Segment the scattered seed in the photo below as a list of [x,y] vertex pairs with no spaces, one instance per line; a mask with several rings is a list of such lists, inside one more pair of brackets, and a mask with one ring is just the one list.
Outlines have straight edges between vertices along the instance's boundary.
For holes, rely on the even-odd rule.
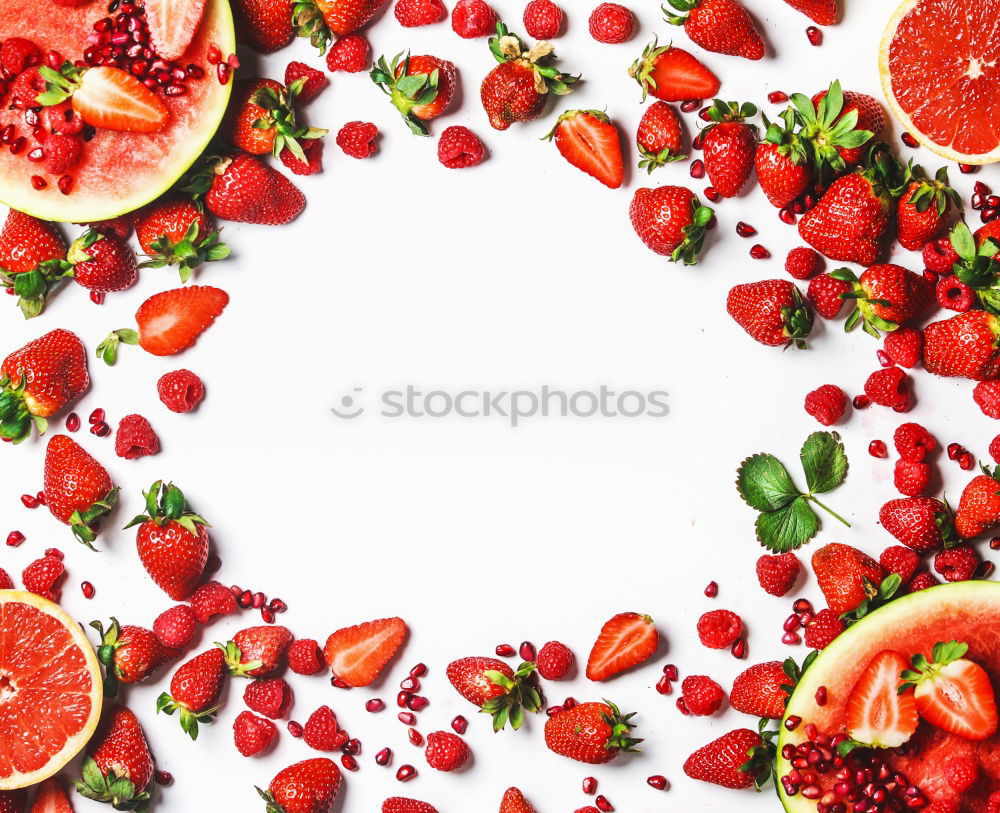
[[385,709],[385,703],[381,699],[376,698],[368,700],[365,706],[367,712],[376,713]]
[[872,457],[884,459],[888,457],[888,452],[887,447],[884,441],[875,439],[871,441],[868,448],[869,453]]
[[750,256],[755,259],[765,259],[770,258],[771,254],[762,244],[755,244],[750,251]]
[[736,233],[741,237],[746,238],[754,236],[757,234],[757,230],[751,225],[743,221],[739,221],[736,226]]
[[465,734],[468,726],[468,720],[463,716],[458,714],[451,722],[451,726],[454,731],[460,735]]
[[515,656],[515,649],[510,644],[499,644],[495,649],[495,654],[499,657],[507,658]]
[[96,593],[94,586],[89,581],[85,581],[81,583],[81,589],[83,594],[86,599],[92,599]]
[[397,719],[406,726],[413,726],[416,722],[416,715],[411,712],[405,711],[397,714]]
[[596,792],[598,785],[597,779],[593,777],[585,777],[582,783],[582,792],[587,795],[592,795]]
[[295,738],[301,738],[303,731],[302,725],[295,721],[288,721],[287,728],[289,735]]
[[815,26],[809,26],[806,30],[807,37],[810,44],[817,47],[821,45],[823,41],[823,35],[821,30]]
[[412,765],[406,764],[398,769],[396,773],[396,779],[401,782],[407,782],[414,778],[417,774],[416,770]]
[[719,589],[717,582],[711,580],[704,590],[704,594],[706,597],[713,598],[717,597]]
[[390,764],[392,757],[392,751],[389,747],[385,747],[378,752],[375,757],[375,762],[380,766],[386,766]]
[[416,747],[419,747],[423,745],[424,739],[420,732],[414,728],[408,728],[408,738],[410,743]]
[[788,94],[782,91],[773,91],[767,95],[768,101],[773,104],[780,104],[788,101]]
[[697,179],[703,178],[705,174],[705,170],[703,160],[697,159],[691,163],[689,172],[691,177]]
[[649,786],[657,790],[666,790],[668,786],[668,781],[663,775],[653,775],[648,777],[646,781]]

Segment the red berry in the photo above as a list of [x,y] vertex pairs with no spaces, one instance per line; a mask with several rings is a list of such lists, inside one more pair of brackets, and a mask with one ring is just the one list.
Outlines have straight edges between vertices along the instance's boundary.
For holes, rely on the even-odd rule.
[[468,39],[492,35],[495,30],[498,16],[494,9],[484,0],[458,0],[452,11],[451,18],[451,27],[460,37]]
[[993,380],[980,382],[975,386],[972,396],[984,415],[996,419],[1000,418],[1000,382]]
[[486,156],[486,148],[480,137],[464,126],[454,125],[445,129],[438,142],[438,159],[446,167],[453,169],[460,169],[474,166],[482,162]]
[[725,698],[725,694],[720,685],[707,676],[694,675],[684,678],[681,688],[683,700],[690,714],[694,716],[706,716],[714,714],[721,706]]
[[937,552],[933,562],[934,570],[948,582],[966,581],[973,578],[979,563],[979,559],[974,549],[969,544],[961,544],[954,547]]
[[446,10],[439,0],[397,0],[394,9],[394,13],[397,20],[403,27],[411,28],[433,24],[441,20],[446,15]]
[[938,303],[944,308],[958,312],[965,312],[971,309],[976,302],[976,295],[972,288],[954,275],[948,275],[940,278],[936,285],[935,292]]
[[317,641],[310,639],[297,639],[290,645],[287,656],[289,669],[296,674],[307,675],[317,674],[325,668]]
[[756,566],[757,577],[762,588],[770,595],[781,597],[787,595],[794,585],[800,572],[801,565],[794,553],[787,552],[779,555],[765,554],[758,559]]
[[203,624],[208,622],[214,615],[227,616],[236,612],[236,599],[228,588],[215,581],[210,581],[198,587],[188,600],[199,622]]
[[61,591],[60,585],[65,577],[65,565],[60,557],[46,555],[28,564],[22,573],[21,580],[25,590],[36,594],[47,599],[58,602]]
[[930,482],[931,468],[926,463],[909,461],[901,459],[896,462],[894,469],[894,484],[898,491],[905,496],[914,497],[924,495]]
[[167,373],[160,378],[157,384],[157,392],[162,403],[173,412],[184,413],[194,410],[204,397],[204,386],[200,378],[190,370],[183,369]]
[[960,259],[953,247],[949,238],[945,237],[927,242],[922,251],[922,258],[926,269],[940,275],[950,274],[954,266]]
[[524,26],[528,35],[536,40],[546,40],[555,38],[559,35],[563,20],[563,10],[550,0],[530,0],[525,9],[523,17]]
[[243,756],[250,757],[264,753],[273,745],[277,738],[277,729],[273,722],[255,715],[248,711],[243,711],[238,715],[233,724],[234,740],[237,749]]
[[574,656],[571,650],[563,644],[557,641],[553,641],[545,644],[538,653],[536,664],[539,673],[545,680],[560,680],[566,677],[573,667],[574,661]]
[[316,709],[308,718],[303,730],[303,738],[307,745],[315,750],[327,752],[336,750],[342,745],[338,723],[336,716],[329,706],[324,705]]
[[153,632],[164,647],[183,650],[191,643],[197,628],[198,622],[194,612],[187,604],[181,604],[162,612],[153,623]]
[[743,623],[740,617],[731,611],[721,609],[708,612],[701,616],[697,625],[697,629],[700,641],[704,646],[714,649],[724,649],[733,645],[740,637],[743,631]]
[[806,626],[804,636],[806,645],[812,649],[822,650],[831,643],[844,629],[844,623],[835,612],[829,609],[821,609]]
[[885,549],[880,556],[879,563],[887,572],[899,574],[904,585],[910,581],[915,573],[920,563],[920,559],[916,552],[906,547],[897,545]]
[[902,459],[911,462],[923,462],[927,456],[937,449],[937,440],[922,425],[912,422],[899,425],[894,434],[894,446]]
[[785,265],[786,272],[794,278],[800,280],[806,280],[810,279],[823,270],[824,264],[823,256],[810,247],[795,247],[788,253]]
[[368,64],[370,55],[370,45],[365,37],[355,33],[337,39],[331,46],[326,57],[327,68],[332,72],[342,71],[352,73],[356,73],[365,70]]
[[293,61],[286,66],[284,78],[284,83],[286,87],[299,80],[304,80],[301,89],[295,101],[300,104],[306,104],[314,99],[329,85],[329,81],[323,72],[301,62]]
[[879,370],[871,374],[865,384],[865,393],[872,402],[881,406],[903,409],[909,406],[912,396],[910,390],[910,380],[905,371],[897,367],[893,367]]
[[909,368],[915,367],[922,357],[923,339],[922,333],[918,330],[906,327],[901,327],[894,331],[886,333],[883,345],[884,352],[893,363],[902,367]]
[[454,733],[443,731],[437,731],[428,735],[425,756],[429,766],[439,771],[448,772],[462,768],[468,760],[471,754],[469,747],[463,740]]
[[345,154],[358,159],[364,159],[369,157],[377,151],[376,139],[379,131],[375,125],[367,122],[353,121],[344,125],[338,133],[336,139],[337,144]]
[[128,460],[158,454],[160,447],[159,438],[146,418],[137,414],[123,416],[119,424],[115,438],[115,451],[118,456]]
[[822,273],[810,279],[806,294],[806,298],[823,318],[832,319],[838,315],[844,303],[841,297],[851,291],[850,283],[836,279],[827,273]]
[[805,411],[824,426],[830,426],[838,422],[843,415],[847,405],[847,398],[843,390],[834,385],[826,384],[807,394],[805,401]]
[[914,593],[919,591],[939,584],[938,580],[928,571],[921,571],[914,576],[908,587],[910,593]]
[[589,19],[589,30],[591,35],[596,41],[607,44],[618,44],[626,42],[634,35],[636,23],[633,13],[627,8],[618,4],[605,2],[601,4],[594,9]]
[[250,709],[271,719],[277,719],[285,716],[293,701],[293,696],[291,688],[285,680],[278,678],[251,681],[244,690],[244,701]]
[[991,442],[989,446],[989,454],[996,463],[1000,464],[1000,435],[997,435]]

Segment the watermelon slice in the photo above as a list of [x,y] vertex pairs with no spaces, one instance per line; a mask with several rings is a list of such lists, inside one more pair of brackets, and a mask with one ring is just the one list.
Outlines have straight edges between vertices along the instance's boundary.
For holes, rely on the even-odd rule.
[[[840,635],[807,670],[790,698],[778,745],[779,795],[787,813],[813,813],[845,800],[837,795],[835,769],[819,774],[814,785],[794,787],[786,782],[793,769],[794,751],[822,737],[845,737],[851,692],[871,662],[887,649],[908,655],[922,653],[929,656],[936,643],[957,640],[969,643],[968,657],[985,668],[995,687],[1000,681],[1000,582],[968,581],[930,588],[898,599],[878,609]],[[1000,787],[1000,734],[979,743],[950,734],[921,720],[914,735],[902,748],[872,750],[860,748],[849,753],[847,760],[872,760],[887,767],[889,776],[901,773],[908,783],[910,796],[919,794],[928,802],[922,809],[952,811],[956,813],[983,813],[989,809],[990,794]],[[957,761],[978,765],[978,779],[968,789],[958,790],[949,779],[949,767]],[[907,794],[904,787],[887,792]]]
[[[26,123],[23,110],[9,109],[9,99],[0,106],[0,131],[12,124],[18,136],[25,136],[29,145],[14,155],[7,145],[0,144],[0,202],[48,221],[87,222],[110,219],[136,209],[160,196],[191,166],[207,146],[221,123],[231,92],[231,80],[221,84],[208,57],[212,47],[224,58],[235,51],[234,23],[228,0],[207,0],[193,39],[176,62],[183,66],[195,65],[205,76],[186,80],[183,95],[162,95],[171,115],[165,128],[154,133],[99,130],[86,144],[81,162],[67,172],[71,179],[64,190],[38,163],[27,160],[27,153],[37,145]],[[106,2],[93,0],[75,8],[36,0],[4,0],[0,24],[0,42],[15,36],[32,39],[43,51],[55,50],[65,59],[79,60],[87,47],[93,44],[94,24],[108,14]]]

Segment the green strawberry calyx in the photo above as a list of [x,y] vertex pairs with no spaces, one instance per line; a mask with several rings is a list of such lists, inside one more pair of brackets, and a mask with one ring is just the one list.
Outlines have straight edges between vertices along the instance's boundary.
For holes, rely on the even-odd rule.
[[959,221],[953,228],[949,236],[952,246],[959,258],[953,268],[953,274],[959,281],[972,288],[983,308],[993,314],[1000,314],[1000,264],[994,259],[1000,247],[994,239],[986,239],[978,248],[970,227],[963,221]]
[[573,91],[572,85],[579,80],[579,76],[566,75],[547,63],[556,57],[552,44],[547,41],[538,42],[530,48],[526,48],[519,36],[510,33],[503,22],[497,22],[495,35],[489,39],[488,44],[491,52],[498,63],[518,61],[532,69],[534,73],[535,90],[540,96],[550,93],[560,96],[567,95]]
[[410,73],[410,53],[399,52],[389,63],[383,55],[375,63],[369,75],[373,82],[385,93],[389,96],[394,107],[399,111],[407,125],[414,134],[422,136],[430,135],[426,126],[413,109],[434,103],[439,94],[440,71],[436,68],[429,73]]
[[874,132],[858,128],[859,112],[855,109],[843,114],[844,102],[843,92],[839,81],[834,81],[818,105],[814,105],[810,98],[801,93],[791,94],[790,99],[800,125],[800,135],[810,146],[816,166],[821,170],[845,171],[846,164],[838,148],[855,149],[862,147],[874,137]]
[[896,322],[884,319],[874,312],[875,306],[889,307],[893,304],[887,300],[871,298],[861,284],[856,274],[848,268],[844,267],[830,272],[830,276],[835,279],[846,282],[852,286],[851,291],[841,294],[839,298],[845,300],[851,300],[855,302],[855,306],[845,322],[844,329],[846,333],[854,330],[860,323],[865,333],[875,338],[880,338],[880,331],[891,332],[900,327]]
[[900,693],[912,688],[916,688],[922,683],[934,680],[947,665],[963,659],[969,650],[969,646],[965,643],[953,640],[948,642],[938,642],[933,646],[930,661],[922,652],[912,656],[911,663],[912,668],[901,673],[902,682],[899,688]]
[[147,788],[137,788],[126,773],[120,776],[110,767],[105,775],[92,757],[87,756],[82,767],[81,780],[75,783],[77,792],[85,798],[100,802],[110,803],[115,810],[142,813],[148,812],[153,786],[152,781]]
[[292,4],[292,24],[297,36],[308,39],[312,45],[319,50],[320,55],[324,54],[333,39],[333,34],[328,25],[321,9],[314,0],[298,0]]
[[658,38],[654,37],[654,41],[645,47],[640,57],[634,61],[628,70],[628,74],[639,84],[642,90],[642,96],[641,101],[645,101],[651,89],[655,90],[658,86],[652,75],[660,56],[669,51],[674,46],[670,43],[664,46],[658,46]]
[[796,286],[792,286],[792,304],[781,307],[781,315],[784,336],[788,339],[786,347],[793,346],[799,349],[806,349],[807,345],[806,339],[810,335],[813,325],[813,314],[811,309]]
[[698,257],[703,247],[706,231],[714,216],[714,210],[701,204],[696,196],[691,203],[691,222],[683,228],[684,239],[672,252],[669,259],[674,262],[681,262],[686,265],[693,265],[697,263]]
[[189,735],[192,740],[197,740],[200,725],[214,722],[216,715],[220,709],[219,705],[196,711],[190,708],[185,703],[174,699],[169,693],[164,692],[157,698],[156,705],[157,714],[161,712],[171,716],[176,712],[179,712],[179,722],[182,730]]
[[225,661],[230,675],[234,677],[251,677],[251,673],[259,669],[263,666],[263,662],[259,660],[253,660],[244,662],[242,652],[239,646],[234,641],[229,641],[224,644],[220,643],[215,644],[225,653]]
[[328,133],[326,129],[297,125],[294,103],[306,83],[305,76],[293,81],[287,88],[276,89],[269,86],[260,87],[251,94],[249,102],[261,108],[265,112],[252,123],[253,129],[274,130],[275,134],[272,155],[278,159],[285,148],[303,163],[309,163],[300,144],[300,140],[312,140],[322,138]]
[[197,219],[193,219],[182,237],[178,242],[171,241],[167,235],[161,235],[151,242],[149,259],[139,264],[140,268],[160,268],[172,265],[177,265],[181,282],[186,283],[190,278],[195,268],[205,263],[224,259],[232,254],[230,248],[219,240],[220,230],[215,230],[202,237]]
[[0,267],[0,287],[12,289],[18,297],[18,305],[25,319],[34,318],[43,312],[48,296],[68,279],[73,276],[71,263],[61,259],[52,259],[41,263],[33,270],[12,274]]
[[197,535],[199,526],[211,527],[204,518],[190,510],[183,492],[172,483],[165,484],[161,481],[155,481],[148,491],[143,492],[146,504],[146,513],[138,515],[127,524],[124,529],[151,522],[161,527],[174,522],[190,534]]
[[[741,103],[734,101],[725,101],[716,97],[707,113],[709,117],[709,124],[701,129],[702,138],[718,125],[724,123],[746,123],[747,119],[751,118],[757,114],[758,108],[750,102]],[[756,135],[756,127],[747,125]]]
[[514,730],[518,730],[523,723],[525,710],[536,714],[542,707],[542,699],[537,687],[536,670],[535,664],[530,662],[522,662],[512,678],[497,670],[487,670],[482,673],[487,680],[503,689],[503,693],[487,701],[481,708],[481,712],[492,716],[494,732],[499,732],[509,723]]
[[117,696],[119,685],[119,679],[122,673],[116,662],[116,654],[118,649],[122,647],[124,643],[120,640],[121,632],[121,625],[115,617],[111,617],[110,623],[107,628],[98,620],[91,621],[89,626],[96,630],[101,640],[97,653],[98,659],[104,669],[105,674],[104,685],[104,698],[112,699]]
[[120,491],[119,487],[113,487],[105,497],[95,502],[87,509],[74,511],[69,518],[68,523],[76,539],[91,550],[96,550],[93,544],[97,534],[95,529],[99,521],[110,512],[117,501]]
[[630,735],[635,726],[631,721],[635,716],[635,712],[622,715],[618,706],[607,699],[601,700],[610,711],[601,713],[602,721],[612,729],[604,745],[605,750],[611,750],[625,752],[636,752],[641,750],[635,747],[643,742],[643,738],[635,738]]
[[109,334],[98,346],[96,352],[97,357],[103,360],[107,365],[112,366],[117,363],[119,344],[134,345],[139,345],[139,334],[134,330],[125,328],[116,330]]
[[[933,206],[938,217],[942,217],[951,204],[960,210],[964,207],[960,193],[950,186],[946,167],[939,168],[933,180],[927,178],[922,168],[911,161],[906,165],[903,181],[900,188],[893,191],[896,197],[905,197],[909,192],[909,198],[905,203],[919,213],[927,212]],[[909,188],[915,184],[911,193]]]
[[8,439],[16,445],[30,436],[33,425],[40,436],[48,429],[48,422],[45,418],[31,414],[26,399],[28,395],[27,375],[23,370],[16,385],[8,376],[0,376],[0,438]]

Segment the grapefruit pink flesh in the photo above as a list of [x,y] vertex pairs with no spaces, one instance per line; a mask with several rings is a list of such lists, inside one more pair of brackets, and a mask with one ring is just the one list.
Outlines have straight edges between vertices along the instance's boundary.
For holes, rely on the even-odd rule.
[[1000,161],[1000,0],[905,0],[891,20],[884,36],[880,53],[880,70],[884,91],[893,111],[904,127],[930,149],[950,159],[965,163],[982,164]]
[[30,593],[0,590],[0,790],[19,788],[38,783],[57,772],[83,748],[96,728],[101,713],[102,695],[100,668],[94,651],[78,624],[54,603]]

